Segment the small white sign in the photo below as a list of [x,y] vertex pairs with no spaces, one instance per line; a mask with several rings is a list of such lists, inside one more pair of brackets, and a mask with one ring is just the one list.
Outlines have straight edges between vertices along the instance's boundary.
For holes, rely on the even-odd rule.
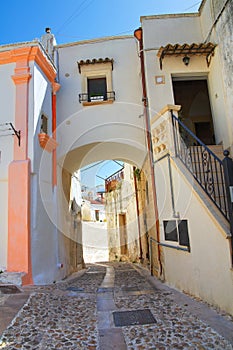
[[155,76],[155,80],[156,84],[165,84],[165,76],[163,75],[159,76]]

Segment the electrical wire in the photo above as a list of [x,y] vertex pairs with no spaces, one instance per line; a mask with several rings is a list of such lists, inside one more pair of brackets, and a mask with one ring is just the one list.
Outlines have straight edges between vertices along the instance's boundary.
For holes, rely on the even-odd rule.
[[198,2],[189,7],[184,10],[185,11],[187,11],[191,9],[197,5],[198,5],[202,2],[200,1],[198,1]]
[[[61,32],[61,30],[67,27],[72,21],[83,13],[95,0],[91,0],[89,3],[86,2],[90,0],[83,0],[81,3],[73,12],[67,19],[59,28],[55,33],[57,35]],[[112,36],[116,36],[124,34],[131,33],[135,30],[135,28],[125,31],[113,34],[112,35]],[[187,11],[191,9],[197,5],[201,3],[201,1],[199,1],[197,2],[191,6],[183,10],[186,11]],[[79,38],[75,36],[66,36],[77,40],[79,40]],[[82,7],[82,6],[87,3],[87,4],[83,9]],[[66,35],[62,34],[59,34],[60,36],[64,36]]]
[[101,161],[97,163],[95,163],[86,168],[82,168],[81,170],[82,172],[90,169],[96,166],[97,166],[102,163],[106,161],[104,160],[102,161]]
[[72,21],[73,18],[80,9],[82,5],[86,3],[89,0],[83,0],[80,5],[78,5],[71,15],[67,18],[56,32],[55,34],[59,33],[62,28],[67,25],[68,25],[70,20]]
[[83,13],[95,0],[91,0],[85,7],[81,9],[81,7],[89,0],[83,0],[80,5],[76,8],[72,14],[60,27],[55,33],[57,35],[60,31],[68,26],[72,21]]

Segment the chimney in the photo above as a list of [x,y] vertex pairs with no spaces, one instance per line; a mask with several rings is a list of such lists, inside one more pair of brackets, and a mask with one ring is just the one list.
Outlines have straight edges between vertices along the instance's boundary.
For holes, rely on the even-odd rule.
[[51,58],[53,58],[53,54],[54,46],[56,45],[56,41],[54,36],[51,32],[51,28],[47,27],[46,29],[45,27],[45,33],[41,38],[41,43],[47,53],[50,57]]

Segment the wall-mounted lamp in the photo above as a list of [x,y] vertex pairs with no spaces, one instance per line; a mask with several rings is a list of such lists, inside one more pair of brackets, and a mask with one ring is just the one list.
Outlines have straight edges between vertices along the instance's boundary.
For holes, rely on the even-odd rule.
[[183,59],[184,64],[187,66],[188,65],[190,61],[190,57],[186,56],[184,56]]

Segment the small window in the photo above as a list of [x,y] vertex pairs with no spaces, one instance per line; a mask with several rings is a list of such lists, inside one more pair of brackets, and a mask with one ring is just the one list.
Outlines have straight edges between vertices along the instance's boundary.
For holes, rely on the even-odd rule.
[[165,240],[173,241],[177,242],[178,240],[178,236],[176,222],[175,220],[172,220],[168,221],[163,221],[165,236]]
[[190,247],[189,237],[188,228],[188,221],[186,220],[170,220],[168,221],[164,220],[163,222],[165,238],[166,241],[170,241],[177,242],[181,245],[183,246]]
[[113,63],[113,59],[105,58],[106,59],[99,58],[101,59],[92,59],[82,60],[78,62],[79,73],[81,74],[81,91],[79,94],[79,102],[86,106],[102,104],[107,104],[115,102],[115,93],[113,90],[112,77]]
[[106,79],[105,77],[103,78],[96,78],[88,79],[88,100],[89,102],[96,101],[103,101],[107,100],[107,88]]
[[41,118],[41,127],[40,131],[41,133],[45,133],[48,134],[48,118],[44,115],[42,115]]
[[189,247],[190,245],[188,231],[188,225],[187,220],[182,220],[178,222],[179,239],[179,244],[184,246],[188,246]]

